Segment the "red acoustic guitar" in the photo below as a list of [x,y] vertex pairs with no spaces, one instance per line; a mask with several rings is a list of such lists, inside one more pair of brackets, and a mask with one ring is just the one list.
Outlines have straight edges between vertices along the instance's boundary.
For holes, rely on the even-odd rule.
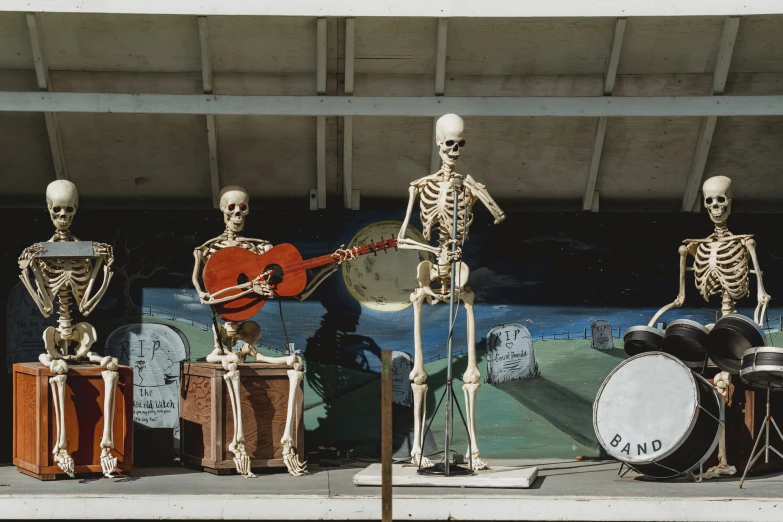
[[[295,296],[304,291],[307,281],[306,270],[323,266],[336,262],[335,253],[304,260],[298,250],[291,244],[279,244],[263,254],[256,254],[240,247],[227,247],[219,250],[212,254],[204,267],[203,276],[204,285],[207,293],[213,294],[227,288],[252,281],[260,275],[271,272],[267,281],[278,296]],[[254,293],[233,300],[213,305],[216,313],[228,321],[237,322],[247,320],[256,314],[265,304],[266,298]],[[386,250],[390,248],[396,248],[397,239],[394,238],[364,245],[349,249],[354,257]],[[243,292],[236,290],[230,293],[221,294],[218,299]]]

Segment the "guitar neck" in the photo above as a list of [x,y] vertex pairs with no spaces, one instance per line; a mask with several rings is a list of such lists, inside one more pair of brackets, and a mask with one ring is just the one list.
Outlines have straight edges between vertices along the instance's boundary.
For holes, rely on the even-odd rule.
[[[396,237],[388,240],[384,240],[377,242],[350,248],[349,251],[353,252],[356,257],[380,251],[385,251],[392,247],[396,249],[397,243]],[[329,254],[302,261],[302,267],[304,270],[308,270],[335,263],[334,254]]]

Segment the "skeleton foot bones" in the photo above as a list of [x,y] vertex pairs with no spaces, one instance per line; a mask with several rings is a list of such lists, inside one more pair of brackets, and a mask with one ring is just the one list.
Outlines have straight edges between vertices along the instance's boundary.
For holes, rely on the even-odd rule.
[[[78,362],[85,359],[107,369],[101,373],[105,382],[104,429],[101,441],[101,464],[104,475],[109,478],[116,471],[117,459],[111,454],[114,446],[112,436],[116,385],[118,378],[117,359],[99,356],[90,351],[97,338],[96,329],[84,321],[73,325],[70,306],[75,305],[85,318],[92,312],[106,291],[112,278],[113,253],[110,245],[94,242],[95,257],[66,258],[35,257],[45,250],[38,244],[25,249],[18,260],[21,281],[44,317],[49,317],[57,306],[58,326],[48,328],[43,332],[44,352],[38,360],[55,375],[49,379],[55,415],[56,432],[53,456],[58,467],[70,477],[74,477],[74,462],[67,449],[65,410],[65,391],[69,362]],[[69,231],[79,205],[78,192],[74,184],[66,180],[58,180],[49,184],[46,191],[46,203],[55,232],[48,242],[60,242],[79,241]],[[103,278],[98,285],[99,275]]]

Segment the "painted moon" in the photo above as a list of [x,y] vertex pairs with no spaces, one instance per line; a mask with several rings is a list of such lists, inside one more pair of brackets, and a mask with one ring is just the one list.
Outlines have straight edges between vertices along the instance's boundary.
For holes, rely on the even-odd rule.
[[[410,295],[416,286],[416,267],[421,261],[434,259],[428,252],[413,250],[395,250],[391,249],[386,252],[365,255],[342,264],[343,279],[351,295],[364,306],[379,311],[400,311],[411,305]],[[394,236],[399,232],[402,222],[396,221],[381,221],[369,225],[358,232],[352,239],[348,247],[358,246]],[[426,242],[421,232],[410,225],[407,230],[407,237],[419,242]]]

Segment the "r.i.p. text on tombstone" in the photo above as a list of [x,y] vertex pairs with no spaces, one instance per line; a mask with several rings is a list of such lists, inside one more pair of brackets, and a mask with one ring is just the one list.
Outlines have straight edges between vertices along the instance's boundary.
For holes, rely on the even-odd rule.
[[538,376],[538,368],[535,359],[531,334],[525,326],[518,323],[507,323],[494,327],[487,335],[487,383],[496,384],[508,381]]

